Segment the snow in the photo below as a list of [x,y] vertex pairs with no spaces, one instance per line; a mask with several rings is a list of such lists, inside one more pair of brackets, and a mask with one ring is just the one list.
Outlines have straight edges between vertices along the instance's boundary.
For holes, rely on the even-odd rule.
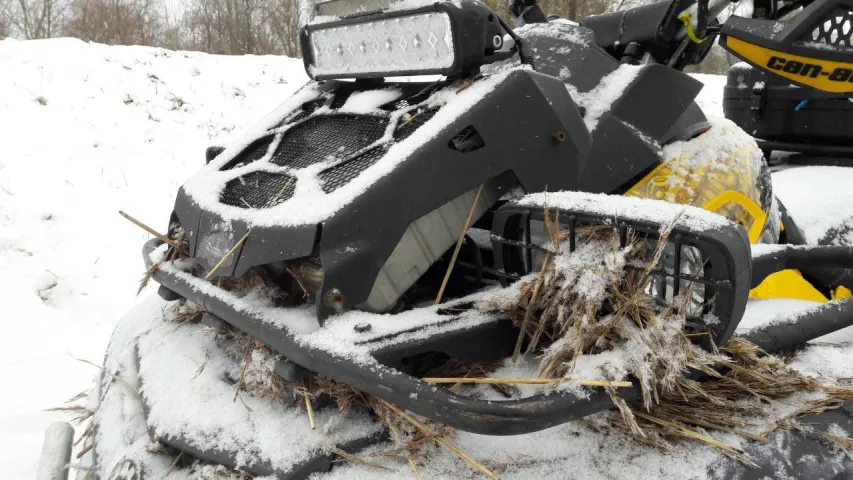
[[352,94],[338,111],[348,113],[367,114],[376,112],[380,106],[393,101],[400,97],[403,94],[398,89],[390,88],[391,89],[371,90]]
[[[774,191],[805,236],[807,243],[817,243],[832,230],[853,227],[853,202],[845,195],[839,195],[839,192],[848,192],[853,182],[853,169],[841,167],[823,166],[810,166],[799,168],[781,170],[772,174]],[[842,241],[853,242],[853,234],[849,233],[844,237],[838,238],[834,244]]]
[[[0,371],[9,390],[0,400],[0,452],[5,478],[33,478],[45,428],[66,415],[47,411],[90,386],[100,370],[73,359],[70,355],[100,364],[112,331],[124,313],[130,311],[113,341],[109,371],[124,371],[131,384],[112,383],[93,396],[102,398],[98,416],[105,422],[122,422],[122,429],[99,429],[102,445],[116,445],[116,450],[98,449],[104,464],[116,464],[124,455],[144,456],[152,478],[164,478],[170,462],[147,452],[148,442],[132,361],[134,336],[162,317],[163,301],[150,297],[157,285],[148,286],[141,304],[135,293],[143,270],[140,247],[151,236],[115,214],[121,208],[156,229],[164,230],[179,185],[202,166],[206,146],[238,141],[215,161],[222,162],[298,101],[298,97],[256,124],[256,120],[291,96],[307,80],[300,60],[268,56],[227,57],[143,47],[109,47],[68,39],[25,41],[0,40],[0,128],[0,271],[0,301],[4,306],[6,328],[0,340]],[[501,478],[694,478],[722,459],[716,451],[694,444],[670,456],[641,446],[617,432],[597,432],[578,422],[532,434],[512,437],[488,437],[459,432],[452,440],[466,452],[500,467]],[[845,170],[812,169],[774,173],[778,194],[798,220],[825,208],[830,214],[806,226],[808,239],[818,238],[830,228],[828,217],[851,218],[849,204],[839,192],[846,192],[852,179]],[[843,331],[821,339],[796,357],[793,365],[804,372],[853,378],[848,342],[853,341],[853,332]],[[425,478],[480,478],[477,473],[441,449],[429,464],[420,466]],[[601,206],[603,212],[647,215],[634,198],[625,204],[549,193],[526,201]],[[350,464],[342,464],[321,479],[410,477],[405,463],[391,463],[392,471],[381,471]],[[782,313],[810,305],[774,301],[752,302],[742,326],[756,326]],[[697,99],[708,114],[720,116],[724,76],[693,75],[708,85]],[[179,377],[198,365],[172,351],[168,360],[177,366],[175,378],[163,378],[173,388],[196,388]],[[311,337],[310,311],[277,320]],[[203,336],[177,334],[191,358]],[[375,175],[386,173],[414,147],[402,147]],[[166,339],[162,331],[149,334],[145,345],[154,350]],[[348,107],[366,110],[380,99],[368,95]],[[354,315],[331,324],[342,331],[358,320]],[[505,375],[524,376],[524,365],[504,371]],[[392,327],[389,318],[373,325],[377,332]],[[652,214],[671,219],[676,207]],[[803,190],[805,182],[820,181],[813,190]],[[486,92],[471,87],[472,100]],[[696,212],[702,222],[720,221]],[[625,82],[630,68],[613,79]],[[262,433],[272,438],[274,423]],[[246,308],[261,309],[246,298]],[[474,317],[471,324],[489,319]],[[171,472],[182,479],[186,472]]]
[[[580,423],[575,422],[530,434],[507,437],[492,437],[461,432],[453,436],[453,443],[475,459],[488,459],[488,463],[503,480],[557,478],[570,480],[628,478],[642,480],[655,480],[663,478],[702,479],[709,466],[724,461],[719,454],[704,446],[690,445],[674,454],[666,455],[647,447],[640,446],[621,432],[598,432]],[[428,463],[419,465],[423,479],[475,479],[486,478],[470,466],[444,450],[434,450]],[[353,480],[413,478],[406,462],[396,462],[389,465],[393,470],[389,471],[369,469],[350,464],[344,464],[318,479],[327,480],[349,479]]]
[[633,82],[642,67],[622,63],[615,71],[604,77],[596,87],[587,92],[578,92],[572,85],[566,85],[573,98],[578,105],[586,109],[584,120],[590,131],[594,131],[602,115],[608,111],[613,103],[617,100],[628,90],[628,86]]
[[[339,428],[312,430],[305,412],[293,406],[288,407],[271,399],[241,393],[240,401],[234,402],[234,387],[223,380],[229,372],[232,379],[239,377],[240,365],[232,361],[218,346],[212,335],[196,325],[186,325],[176,328],[165,319],[154,323],[151,330],[139,338],[141,394],[149,408],[147,419],[157,435],[186,438],[199,448],[206,450],[220,448],[238,452],[237,457],[240,467],[266,461],[274,467],[285,471],[322,450],[325,445],[343,443],[378,432],[380,426],[362,413],[354,412],[336,422]],[[317,412],[316,425],[329,425],[335,412],[332,408]],[[168,374],[164,374],[164,366],[168,366]]]
[[755,258],[761,256],[771,255],[772,254],[783,251],[790,247],[789,245],[773,244],[756,244],[751,247],[752,253],[752,257]]
[[819,305],[814,302],[805,300],[781,298],[753,300],[738,326],[738,333],[743,334],[747,333],[749,330],[784,320],[792,312],[797,312]]
[[149,235],[116,214],[120,208],[159,231],[165,231],[178,186],[204,163],[204,148],[229,141],[307,81],[300,60],[277,57],[227,57],[143,47],[110,47],[68,39],[24,41],[0,40],[0,269],[0,301],[4,306],[6,331],[0,338],[0,373],[13,391],[26,384],[29,395],[7,394],[0,401],[0,454],[4,467],[3,478],[33,478],[45,427],[66,416],[46,411],[89,387],[98,370],[70,356],[101,364],[109,336],[120,316],[137,303],[136,290],[144,269],[139,252]]
[[[371,350],[378,350],[389,345],[420,340],[440,333],[471,328],[483,324],[493,322],[499,318],[476,309],[472,309],[454,316],[442,315],[438,311],[468,302],[486,301],[493,292],[488,291],[477,293],[440,305],[423,307],[395,314],[377,314],[365,312],[352,311],[331,318],[323,328],[306,335],[302,335],[301,340],[315,347],[330,351],[350,360],[365,363],[372,363],[373,359],[369,354]],[[369,331],[354,335],[355,327],[364,323],[371,325]],[[358,345],[367,342],[371,342],[366,346]]]
[[728,220],[720,216],[696,207],[666,203],[648,199],[577,192],[545,192],[530,194],[517,201],[520,205],[533,206],[545,206],[569,210],[583,210],[610,218],[620,218],[628,220],[658,222],[665,225],[675,220],[679,225],[698,230],[720,228],[729,224]]

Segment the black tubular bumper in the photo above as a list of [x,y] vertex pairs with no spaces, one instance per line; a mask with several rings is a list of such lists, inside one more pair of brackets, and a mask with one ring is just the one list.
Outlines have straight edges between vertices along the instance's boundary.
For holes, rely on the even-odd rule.
[[[527,398],[497,402],[473,399],[455,394],[447,389],[439,388],[381,364],[366,367],[301,342],[291,331],[271,325],[254,316],[237,310],[216,296],[201,293],[185,280],[160,269],[153,273],[154,280],[181,296],[201,306],[233,327],[254,337],[291,361],[319,375],[327,376],[406,409],[416,414],[439,422],[456,429],[484,435],[514,435],[535,432],[612,408],[612,403],[604,389],[596,389],[585,399],[568,392],[557,392],[535,395]],[[640,398],[640,387],[618,389],[620,396],[629,401]],[[154,239],[144,244],[143,255],[146,265],[151,266],[149,255],[162,241]]]
[[[809,341],[853,325],[853,296],[823,304],[803,311],[797,311],[782,317],[771,323],[748,331],[742,337],[771,353],[785,352],[795,349]],[[770,275],[776,272],[787,269],[817,269],[826,268],[853,269],[853,246],[798,246],[788,245],[757,255],[753,255],[751,288],[756,287]]]
[[[158,268],[152,277],[165,288],[203,307],[208,312],[235,328],[256,338],[290,361],[316,374],[329,377],[413,412],[456,429],[484,435],[516,435],[538,431],[612,408],[612,402],[604,389],[596,389],[583,399],[570,392],[555,392],[507,401],[489,401],[472,399],[432,385],[381,363],[387,352],[375,351],[376,364],[363,365],[307,344],[286,328],[277,326],[236,308],[216,295],[202,293],[182,277]],[[770,353],[788,350],[815,338],[853,325],[853,296],[791,315],[790,318],[748,332],[743,337]],[[773,272],[805,265],[853,267],[853,247],[784,247],[752,258],[752,284],[756,285]],[[628,402],[641,398],[640,386],[618,390],[618,394]],[[150,253],[163,242],[154,238],[144,245],[143,254],[146,265],[151,266]]]

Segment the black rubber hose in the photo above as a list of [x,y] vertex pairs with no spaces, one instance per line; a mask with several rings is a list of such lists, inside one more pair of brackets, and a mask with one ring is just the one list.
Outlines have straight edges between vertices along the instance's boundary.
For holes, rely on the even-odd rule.
[[529,46],[527,44],[525,39],[515,33],[513,29],[498,15],[497,18],[501,26],[514,41],[521,64],[530,66],[532,70],[536,71],[535,62],[535,57]]
[[755,288],[767,277],[772,274],[787,269],[803,269],[832,268],[853,269],[853,247],[845,246],[794,246],[790,245],[770,250],[766,253],[759,254],[752,257],[752,266],[751,287]]
[[853,296],[844,299],[827,303],[801,312],[794,312],[770,324],[748,331],[744,334],[739,336],[751,342],[769,353],[776,353],[794,350],[809,341],[853,325]]

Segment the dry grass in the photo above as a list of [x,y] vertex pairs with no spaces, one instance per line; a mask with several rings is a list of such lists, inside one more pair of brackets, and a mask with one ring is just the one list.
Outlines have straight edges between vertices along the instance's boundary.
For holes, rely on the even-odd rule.
[[[187,258],[189,254],[189,242],[186,234],[183,228],[177,228],[166,237],[170,241],[167,242],[169,246],[164,257],[164,261],[172,262],[180,259]],[[137,294],[141,293],[148,285],[153,275],[157,270],[162,262],[155,262],[146,270],[140,282]],[[163,235],[155,233],[158,237]]]
[[[392,446],[385,450],[371,454],[375,457],[388,457],[406,460],[416,477],[420,479],[420,472],[417,466],[416,459],[424,455],[427,448],[437,444],[453,453],[489,478],[499,478],[485,466],[457,447],[447,439],[453,430],[447,426],[418,419],[397,406],[327,377],[318,377],[304,387],[310,396],[326,395],[336,402],[342,415],[357,407],[371,410],[389,433]],[[369,461],[348,455],[341,458],[365,465],[382,467]]]
[[295,387],[287,382],[274,372],[273,368],[279,357],[274,351],[261,342],[256,340],[249,336],[241,333],[232,332],[228,334],[231,338],[235,351],[240,354],[241,362],[240,375],[235,386],[235,400],[241,391],[245,391],[252,395],[262,398],[266,398],[272,401],[285,401],[288,394],[294,394]]
[[205,311],[203,307],[187,300],[183,299],[176,302],[170,309],[171,316],[170,317],[171,321],[179,324],[190,323],[194,323],[198,322]]
[[[578,359],[583,355],[606,352],[631,340],[644,350],[645,362],[635,364],[632,372],[642,385],[645,405],[650,406],[659,386],[670,388],[686,366],[685,359],[671,353],[688,351],[691,343],[685,336],[674,334],[683,330],[685,316],[676,309],[662,311],[645,292],[652,280],[651,269],[657,264],[674,221],[665,227],[659,244],[650,246],[635,238],[628,238],[624,246],[620,245],[618,234],[612,227],[605,225],[582,228],[577,231],[576,250],[570,255],[564,245],[570,233],[560,229],[558,218],[552,218],[546,209],[545,223],[551,242],[550,250],[537,277],[523,282],[519,290],[518,307],[509,313],[522,330],[516,349],[527,339],[526,353],[541,356],[541,378],[561,378],[572,372]],[[624,270],[626,264],[647,266],[644,270]],[[580,259],[573,263],[572,257]]]
[[[257,289],[265,288],[268,285],[266,281],[257,269],[251,269],[242,276],[235,278],[236,277],[219,276],[213,278],[212,283],[224,290],[234,293],[239,296],[243,296]],[[271,292],[266,296],[271,296]]]
[[[86,427],[73,443],[73,447],[84,446],[75,456],[76,459],[80,459],[93,448],[94,443],[93,438],[95,431],[96,424],[95,419],[95,411],[89,408],[86,404],[92,390],[85,390],[66,401],[62,406],[48,409],[46,411],[67,413],[70,417],[70,421],[79,427],[85,425]],[[87,471],[86,478],[90,477],[91,471]]]
[[[708,351],[695,346],[684,332],[690,288],[667,307],[657,305],[646,292],[652,280],[651,271],[663,257],[665,243],[675,220],[662,229],[660,242],[653,246],[636,236],[620,246],[617,232],[610,226],[579,228],[576,250],[569,255],[563,244],[568,236],[546,210],[546,226],[552,246],[538,275],[522,280],[517,304],[507,312],[522,329],[517,352],[526,341],[526,354],[539,356],[541,378],[559,378],[571,375],[582,356],[625,350],[632,353],[627,372],[639,381],[644,396],[638,405],[629,405],[617,396],[614,388],[607,388],[619,413],[609,417],[612,426],[627,431],[638,441],[665,450],[673,450],[679,441],[698,441],[713,446],[728,455],[750,465],[752,461],[735,446],[720,442],[710,432],[724,432],[755,441],[766,441],[765,435],[776,428],[791,428],[797,416],[838,407],[842,402],[853,398],[853,389],[826,385],[792,370],[781,358],[767,354],[745,340],[734,338],[726,346]],[[789,406],[794,395],[806,392],[820,399],[801,402],[791,414],[779,419],[773,419],[773,407],[783,403]],[[853,452],[853,440],[822,434],[839,448]],[[585,283],[585,274],[604,279],[605,289],[594,290]],[[588,263],[574,271],[569,257],[573,255]],[[697,372],[705,377],[704,382],[685,377],[685,372]],[[640,268],[622,269],[627,264]]]

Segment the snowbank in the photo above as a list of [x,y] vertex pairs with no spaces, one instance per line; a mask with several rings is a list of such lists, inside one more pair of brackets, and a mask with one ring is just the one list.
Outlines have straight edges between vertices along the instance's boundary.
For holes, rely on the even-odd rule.
[[118,318],[137,302],[136,289],[143,270],[140,245],[150,236],[117,215],[119,208],[163,231],[179,185],[204,163],[205,147],[229,141],[266,114],[307,80],[300,60],[269,56],[228,57],[143,47],[110,47],[69,39],[37,41],[0,40],[0,272],[0,302],[4,307],[4,333],[0,338],[0,372],[6,386],[0,404],[0,457],[4,466],[3,478],[33,478],[45,427],[66,415],[43,412],[90,386],[97,369],[73,359],[70,355],[100,364],[110,334]]

